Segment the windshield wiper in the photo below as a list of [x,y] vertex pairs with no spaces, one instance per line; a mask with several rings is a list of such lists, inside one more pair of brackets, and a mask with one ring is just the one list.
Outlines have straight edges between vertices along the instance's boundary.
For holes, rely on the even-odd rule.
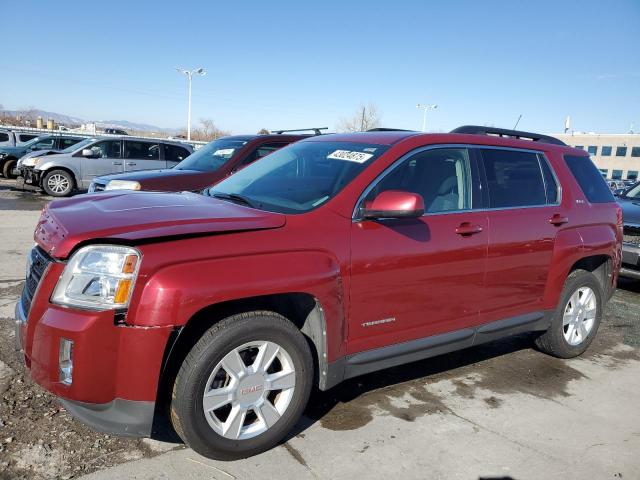
[[216,192],[209,190],[207,195],[217,198],[230,201],[234,203],[241,204],[248,206],[252,208],[255,208],[254,204],[246,197],[238,194],[226,193]]

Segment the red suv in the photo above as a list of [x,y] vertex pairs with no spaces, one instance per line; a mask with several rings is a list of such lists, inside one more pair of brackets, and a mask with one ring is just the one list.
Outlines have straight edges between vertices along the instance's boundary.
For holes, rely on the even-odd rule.
[[611,192],[586,153],[542,135],[480,127],[461,127],[448,135],[393,131],[317,136],[290,145],[248,166],[201,195],[192,193],[107,192],[51,202],[38,221],[23,294],[16,307],[17,337],[34,380],[59,397],[70,413],[98,430],[128,435],[153,435],[155,423],[167,409],[177,434],[196,451],[211,458],[232,459],[256,454],[280,442],[301,417],[313,385],[325,391],[348,378],[524,332],[535,332],[538,349],[564,359],[582,354],[595,337],[605,303],[613,293],[621,258],[622,218]]

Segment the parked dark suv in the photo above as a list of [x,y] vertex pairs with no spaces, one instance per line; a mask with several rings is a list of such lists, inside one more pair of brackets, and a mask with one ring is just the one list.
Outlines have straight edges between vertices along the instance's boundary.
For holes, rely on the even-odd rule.
[[586,152],[568,147],[555,138],[529,133],[480,127],[462,127],[447,135],[393,131],[315,136],[293,143],[252,164],[209,189],[208,194],[113,191],[51,202],[44,210],[36,228],[24,290],[16,308],[18,341],[34,380],[59,397],[69,413],[99,430],[128,435],[154,435],[153,423],[167,411],[177,432],[193,450],[211,458],[232,459],[253,455],[279,443],[299,420],[314,385],[324,391],[348,378],[524,332],[532,332],[539,350],[567,359],[584,353],[597,333],[604,305],[613,293],[621,260],[622,214],[611,193]]
[[89,193],[106,190],[144,190],[167,191],[198,191],[219,181],[242,168],[274,151],[300,139],[308,137],[309,135],[266,134],[268,135],[241,135],[224,137],[211,142],[202,147],[177,165],[169,169],[140,171],[101,176],[94,179],[89,188]]
[[623,191],[618,197],[618,202],[622,208],[623,212],[624,232],[622,251],[622,267],[620,273],[621,276],[628,277],[640,280],[640,182]]

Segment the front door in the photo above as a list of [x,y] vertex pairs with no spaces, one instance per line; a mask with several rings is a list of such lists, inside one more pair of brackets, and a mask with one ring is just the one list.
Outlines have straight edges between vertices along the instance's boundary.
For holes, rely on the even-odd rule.
[[93,157],[81,157],[81,174],[83,183],[82,188],[88,188],[94,178],[97,176],[123,172],[123,164],[121,156],[121,140],[105,140],[93,144],[90,148],[93,152]]
[[356,212],[381,192],[387,190],[399,190],[421,194],[425,203],[425,215],[417,219],[377,220],[360,220],[357,213],[351,228],[351,276],[348,351],[353,353],[477,325],[484,293],[483,288],[488,238],[486,212],[473,210],[481,202],[476,164],[466,148],[443,147],[426,149],[409,155],[370,188],[358,206]]

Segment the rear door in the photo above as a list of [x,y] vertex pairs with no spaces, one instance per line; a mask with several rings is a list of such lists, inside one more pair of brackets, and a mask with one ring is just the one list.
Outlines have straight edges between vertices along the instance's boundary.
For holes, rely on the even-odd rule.
[[119,173],[123,172],[123,162],[121,152],[121,140],[105,140],[96,143],[89,147],[94,153],[94,157],[86,157],[80,156],[82,180],[83,184],[82,188],[87,188],[90,184],[94,177],[114,173]]
[[421,194],[425,203],[425,215],[416,219],[374,220],[359,219],[357,213],[351,228],[351,280],[348,352],[352,353],[466,328],[477,324],[482,300],[488,237],[486,212],[475,208],[481,205],[478,173],[472,153],[465,147],[425,148],[408,155],[366,191],[357,208],[371,201],[382,191],[397,190]]
[[541,152],[513,149],[479,148],[484,182],[485,201],[489,226],[489,241],[486,277],[485,281],[486,297],[482,314],[483,323],[508,318],[542,309],[543,297],[556,237],[559,231],[568,225],[569,219],[566,208],[561,203],[559,184],[545,155]]
[[160,147],[159,143],[139,140],[124,140],[123,161],[124,159],[124,172],[129,171],[155,169],[160,169],[165,167],[165,161],[160,159]]

